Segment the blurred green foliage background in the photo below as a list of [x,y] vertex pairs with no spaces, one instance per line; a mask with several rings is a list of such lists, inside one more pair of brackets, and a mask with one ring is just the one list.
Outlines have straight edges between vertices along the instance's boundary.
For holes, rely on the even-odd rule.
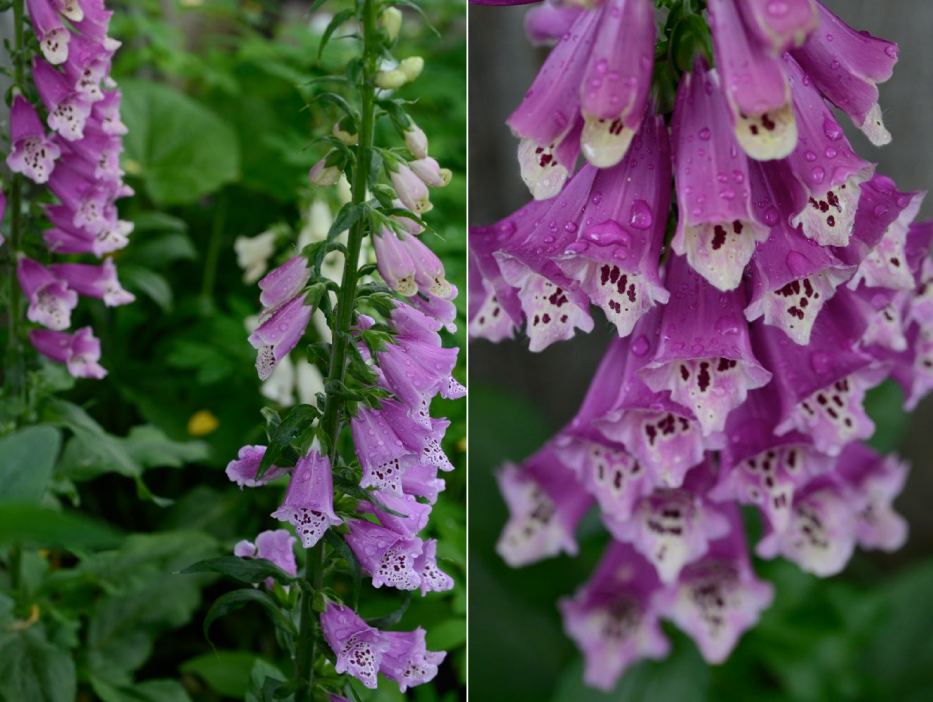
[[[123,164],[137,196],[121,202],[121,216],[137,225],[129,246],[117,255],[122,284],[137,295],[137,303],[113,310],[83,301],[74,327],[92,324],[102,341],[106,381],[73,383],[59,367],[47,366],[34,376],[35,387],[60,394],[38,407],[42,427],[17,434],[3,448],[42,458],[31,467],[50,482],[40,506],[62,510],[58,517],[33,506],[1,504],[22,495],[0,494],[0,552],[8,563],[11,539],[25,537],[22,586],[38,608],[39,621],[21,631],[0,630],[0,698],[18,702],[103,699],[107,702],[245,699],[251,676],[290,670],[260,609],[246,608],[216,622],[211,630],[216,656],[201,633],[202,619],[213,600],[236,585],[213,576],[183,576],[176,571],[200,559],[231,552],[235,542],[281,525],[268,516],[282,500],[284,485],[240,492],[223,473],[242,445],[266,442],[260,408],[266,405],[254,367],[255,352],[247,342],[246,318],[259,312],[258,287],[244,283],[234,250],[234,239],[275,231],[277,248],[269,267],[294,255],[293,243],[308,223],[311,200],[323,197],[337,213],[334,194],[313,193],[306,174],[324,147],[305,148],[314,136],[328,132],[339,114],[332,105],[308,105],[322,85],[308,83],[314,77],[339,71],[355,50],[353,38],[333,38],[319,66],[317,48],[330,16],[346,4],[332,0],[310,15],[311,1],[169,0],[110,0],[112,35],[122,41],[112,73],[123,91],[123,119],[128,127]],[[465,209],[466,205],[465,2],[426,0],[420,3],[439,34],[430,32],[415,12],[407,9],[396,56],[424,55],[424,75],[398,94],[415,102],[409,111],[429,136],[432,156],[454,172],[452,185],[433,194],[435,209],[427,218],[438,233],[426,242],[443,258],[449,279],[459,287],[460,330],[444,344],[465,346]],[[466,672],[465,403],[439,401],[432,413],[452,419],[444,447],[456,466],[432,515],[429,536],[438,538],[442,566],[458,583],[452,592],[412,601],[400,627],[425,626],[429,648],[450,652],[437,680],[414,695],[424,701],[461,699]],[[361,614],[374,617],[397,609],[400,594],[366,588]],[[397,685],[385,682],[369,700],[400,700]],[[0,623],[14,620],[13,602],[0,588]],[[398,138],[387,123],[376,136],[383,144],[398,145]],[[454,375],[465,382],[464,354]]]

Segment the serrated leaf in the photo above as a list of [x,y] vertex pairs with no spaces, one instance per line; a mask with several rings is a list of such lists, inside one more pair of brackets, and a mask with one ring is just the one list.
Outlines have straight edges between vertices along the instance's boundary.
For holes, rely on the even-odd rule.
[[260,558],[242,558],[235,556],[223,556],[218,558],[201,561],[181,570],[180,573],[187,574],[211,572],[223,574],[245,583],[251,584],[260,583],[267,578],[271,578],[286,585],[295,582],[297,578],[290,575],[270,561]]

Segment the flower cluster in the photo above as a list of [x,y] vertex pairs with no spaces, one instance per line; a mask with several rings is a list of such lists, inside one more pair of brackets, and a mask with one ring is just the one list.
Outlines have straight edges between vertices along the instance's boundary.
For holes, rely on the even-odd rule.
[[6,162],[12,171],[47,186],[59,201],[44,208],[52,226],[43,233],[48,252],[56,254],[91,254],[104,261],[100,264],[67,262],[45,265],[17,250],[17,278],[29,305],[26,317],[43,328],[32,329],[28,336],[37,350],[51,360],[65,364],[74,377],[102,378],[107,372],[100,364],[100,344],[89,326],[68,334],[72,312],[81,296],[102,299],[108,307],[131,303],[135,297],[120,286],[113,258],[103,256],[125,247],[133,225],[119,219],[115,201],[134,193],[123,181],[120,160],[126,128],[120,120],[120,93],[110,76],[111,60],[120,43],[106,35],[112,13],[104,9],[103,0],[27,0],[28,13],[43,56],[32,59],[32,75],[41,103],[38,110],[19,86],[15,90],[10,112],[11,150]]
[[[311,344],[327,375],[312,403],[294,406],[281,425],[300,417],[285,451],[273,426],[269,446],[245,445],[227,468],[227,476],[240,486],[256,487],[289,476],[284,501],[270,516],[293,527],[304,549],[329,547],[326,558],[353,561],[375,586],[426,593],[452,590],[455,581],[437,565],[437,540],[422,537],[434,504],[446,485],[439,472],[454,469],[441,445],[450,422],[430,415],[433,398],[461,399],[467,391],[453,376],[459,349],[442,347],[441,330],[456,331],[455,286],[446,280],[444,266],[419,237],[428,227],[420,216],[431,209],[427,188],[449,184],[451,174],[428,155],[428,138],[384,92],[416,78],[423,62],[406,59],[395,68],[372,71],[373,85],[382,89],[380,107],[390,115],[411,157],[402,158],[400,149],[383,149],[372,144],[372,136],[360,133],[366,118],[349,109],[325,139],[333,148],[309,170],[309,180],[316,189],[347,186],[344,177],[377,151],[387,182],[377,182],[378,172],[355,178],[351,196],[334,219],[317,195],[310,211],[308,237],[302,235],[300,252],[262,277],[274,247],[275,235],[239,242],[241,265],[260,288],[261,315],[248,340],[257,351],[256,369],[264,382],[284,365],[311,327],[320,340]],[[433,679],[446,654],[426,651],[424,629],[405,632],[381,631],[368,624],[329,589],[318,610],[321,630],[336,658],[335,673],[346,673],[374,689],[379,671],[403,690]],[[237,544],[236,556],[269,560],[289,575],[297,572],[290,532],[280,529]],[[391,6],[380,11],[378,32],[390,46],[398,34],[401,14]],[[354,455],[344,457],[340,438],[344,426],[348,427]],[[362,238],[369,233],[376,261],[369,263]],[[342,256],[343,267],[335,271],[329,259]],[[378,269],[384,285],[368,277]],[[372,11],[368,0],[361,14]],[[322,326],[311,322],[319,314]]]
[[[876,84],[891,77],[898,47],[851,28],[816,1],[707,0],[713,56],[697,51],[679,77],[670,120],[650,98],[657,36],[652,0],[548,3],[532,9],[527,25],[534,39],[558,41],[509,125],[522,138],[518,157],[534,200],[504,221],[471,230],[471,335],[497,341],[513,337],[523,324],[533,352],[594,327],[589,305],[598,305],[618,331],[575,418],[522,466],[507,465],[498,478],[511,515],[497,550],[514,567],[575,549],[574,528],[595,502],[612,541],[590,582],[560,605],[567,631],[585,654],[587,682],[610,689],[631,661],[665,656],[668,646],[658,622],[667,617],[692,636],[708,662],[722,662],[772,599],[772,589],[753,574],[737,505],[758,506],[766,527],[755,552],[764,559],[781,555],[824,577],[841,571],[855,548],[894,550],[906,539],[906,524],[891,508],[908,470],[897,458],[880,456],[862,443],[875,429],[863,407],[866,391],[890,377],[903,387],[909,410],[933,387],[931,291],[933,223],[914,223],[924,194],[903,191],[854,152],[827,101],[847,113],[875,144],[886,144]],[[675,3],[670,15],[706,28],[696,3]],[[661,41],[674,41],[673,32],[669,21]],[[574,172],[580,150],[589,162]]]

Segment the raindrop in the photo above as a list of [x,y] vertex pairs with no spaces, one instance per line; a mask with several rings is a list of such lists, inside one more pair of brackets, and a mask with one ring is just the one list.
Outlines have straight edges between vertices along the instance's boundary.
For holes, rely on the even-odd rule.
[[630,225],[636,229],[645,230],[649,229],[653,222],[652,213],[647,201],[639,199],[634,202],[631,209],[630,218]]
[[631,349],[633,354],[638,357],[642,357],[646,355],[649,350],[650,345],[646,335],[641,335],[634,341]]

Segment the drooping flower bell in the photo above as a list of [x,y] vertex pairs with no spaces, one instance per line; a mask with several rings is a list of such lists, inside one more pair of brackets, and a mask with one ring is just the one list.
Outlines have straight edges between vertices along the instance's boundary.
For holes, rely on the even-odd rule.
[[364,571],[371,575],[373,587],[379,588],[384,585],[402,590],[416,590],[421,584],[421,578],[416,566],[416,561],[423,551],[423,542],[419,538],[397,533],[385,527],[365,520],[360,519],[349,521],[349,534],[345,537],[347,542],[359,561]]
[[315,442],[307,454],[299,459],[291,475],[283,504],[270,515],[281,521],[287,521],[293,525],[305,548],[311,548],[320,540],[327,529],[343,522],[333,511],[333,481],[331,467],[329,458],[321,455],[319,443]]
[[54,140],[47,137],[45,130],[33,105],[20,94],[14,96],[10,112],[10,119],[12,150],[7,159],[7,164],[13,172],[21,173],[38,184],[46,183],[54,167],[55,160],[61,155],[61,150]]
[[426,631],[419,627],[409,632],[384,632],[383,635],[389,640],[390,646],[383,654],[379,672],[399,684],[400,692],[405,693],[408,688],[429,682],[436,677],[439,666],[446,657],[446,652],[432,652],[427,650],[425,639]]
[[329,602],[320,617],[321,629],[325,639],[336,656],[335,670],[339,673],[348,673],[364,684],[367,688],[375,689],[377,685],[377,675],[385,654],[391,646],[391,641],[379,630],[370,626],[352,610],[348,607]]
[[248,337],[248,341],[257,351],[256,366],[260,380],[268,379],[278,364],[298,343],[304,334],[311,317],[312,309],[310,305],[305,304],[306,294],[297,296],[281,306]]
[[76,378],[86,378],[101,379],[107,375],[107,371],[99,363],[101,352],[100,342],[93,334],[91,327],[82,327],[72,334],[57,331],[34,329],[29,332],[30,341],[37,350],[52,361],[65,364],[70,374]]
[[230,461],[225,470],[227,477],[241,488],[246,487],[259,487],[286,474],[289,469],[271,465],[258,480],[257,477],[258,469],[266,450],[265,446],[248,445],[240,448],[236,459]]
[[[234,555],[241,558],[254,558],[268,560],[292,576],[297,575],[297,566],[293,546],[297,539],[286,529],[262,531],[256,538],[255,543],[245,540],[239,541],[234,548]],[[274,579],[270,577],[264,581],[267,587],[272,589],[275,583]]]
[[117,270],[112,258],[108,257],[100,266],[74,263],[54,264],[50,267],[51,273],[59,279],[63,281],[73,290],[82,296],[102,299],[108,307],[123,305],[131,303],[135,300],[135,296],[122,288],[117,277]]
[[27,318],[31,321],[42,325],[51,330],[60,331],[68,328],[71,324],[71,311],[77,306],[78,294],[69,287],[68,283],[37,262],[27,257],[22,257],[17,264],[17,275],[18,281],[29,303]]

